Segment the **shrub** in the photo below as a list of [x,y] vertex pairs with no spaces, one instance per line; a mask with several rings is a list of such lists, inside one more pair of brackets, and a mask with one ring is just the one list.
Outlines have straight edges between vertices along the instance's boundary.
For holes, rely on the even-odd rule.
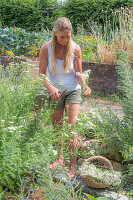
[[[25,29],[28,31],[41,31],[42,28],[49,29],[51,29],[51,25],[52,26],[55,19],[56,17],[57,19],[60,14],[60,10],[59,12],[58,4],[56,0],[46,1],[48,0],[43,1],[41,0],[37,1],[37,0],[34,1],[30,0],[31,1],[26,0],[22,1],[22,0],[15,1],[17,0],[8,0],[10,1],[5,0],[1,0],[0,8],[1,12],[1,21],[3,26],[13,27],[14,24],[18,27]],[[53,12],[52,5],[55,5],[55,8]]]

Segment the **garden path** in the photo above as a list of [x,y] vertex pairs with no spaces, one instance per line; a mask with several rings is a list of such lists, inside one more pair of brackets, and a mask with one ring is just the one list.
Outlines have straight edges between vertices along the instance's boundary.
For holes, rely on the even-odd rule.
[[95,107],[96,108],[100,108],[106,111],[108,108],[109,107],[113,113],[114,113],[120,118],[122,118],[123,114],[122,108],[122,104],[117,102],[114,102],[110,100],[108,100],[101,98],[89,98],[85,100],[81,106],[81,111],[82,109],[84,113],[85,112],[90,109],[91,109],[91,104],[92,102]]

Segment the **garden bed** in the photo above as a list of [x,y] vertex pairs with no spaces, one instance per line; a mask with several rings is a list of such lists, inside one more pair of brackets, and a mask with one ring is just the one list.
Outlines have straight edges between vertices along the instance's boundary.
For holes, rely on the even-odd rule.
[[[116,70],[116,65],[107,64],[103,63],[89,62],[83,61],[82,63],[83,71],[90,70],[91,70],[90,76],[89,79],[89,87],[93,90],[91,91],[102,93],[106,95],[107,94],[120,93],[120,91],[118,88],[118,74]],[[12,59],[7,60],[6,57],[2,56],[1,58],[0,56],[0,64],[5,67],[11,62],[17,62],[18,59],[16,57],[13,61]],[[30,59],[35,66],[35,69],[39,64],[38,58],[33,58],[35,59]],[[28,58],[20,58],[19,61],[23,61],[26,62]]]

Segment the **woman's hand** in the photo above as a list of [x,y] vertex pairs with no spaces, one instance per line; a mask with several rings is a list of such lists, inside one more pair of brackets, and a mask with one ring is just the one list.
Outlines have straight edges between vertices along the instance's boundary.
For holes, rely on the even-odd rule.
[[61,94],[59,90],[53,86],[51,85],[50,84],[48,88],[50,95],[51,99],[55,102],[58,102],[60,100]]
[[91,91],[91,89],[87,86],[84,87],[86,88],[83,88],[84,93],[83,94],[84,97],[86,97],[90,95]]

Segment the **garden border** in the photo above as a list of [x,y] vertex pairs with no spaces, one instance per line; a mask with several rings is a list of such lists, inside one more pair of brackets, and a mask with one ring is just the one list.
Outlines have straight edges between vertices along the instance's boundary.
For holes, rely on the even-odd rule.
[[[89,82],[88,86],[92,89],[93,92],[97,92],[102,93],[106,95],[107,94],[112,94],[117,93],[121,94],[121,92],[119,88],[118,87],[119,83],[118,82],[118,74],[116,68],[117,65],[110,64],[106,63],[102,63],[92,62],[82,61],[82,64],[83,72],[87,70],[91,70],[90,76],[89,78]],[[35,65],[35,69],[32,69],[32,71],[38,73],[37,66],[38,68],[39,63],[39,59],[37,58],[29,58],[27,59],[31,60],[32,64]],[[8,65],[10,61],[8,61],[5,59],[3,59],[3,55],[1,58],[0,56],[0,64],[4,66]],[[20,59],[24,61],[26,59]],[[132,68],[133,70],[133,65]]]

